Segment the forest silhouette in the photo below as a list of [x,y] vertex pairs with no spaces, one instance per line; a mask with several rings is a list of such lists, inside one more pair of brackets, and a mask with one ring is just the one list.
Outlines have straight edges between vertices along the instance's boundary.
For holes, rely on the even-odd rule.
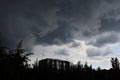
[[13,49],[6,47],[2,45],[0,45],[0,80],[10,80],[8,79],[17,80],[51,80],[67,80],[71,79],[76,80],[120,80],[120,75],[119,77],[120,71],[120,64],[118,59],[113,57],[110,59],[111,63],[111,68],[107,70],[106,69],[102,69],[99,67],[96,69],[92,68],[92,65],[88,65],[87,62],[85,64],[81,64],[81,63],[79,60],[77,64],[72,64],[71,62],[58,59],[47,58],[45,59],[40,60],[36,59],[36,61],[32,65],[33,67],[32,68],[28,62],[30,59],[28,57],[33,54],[28,52],[22,48],[22,41],[20,41],[18,45],[17,45],[15,49]]

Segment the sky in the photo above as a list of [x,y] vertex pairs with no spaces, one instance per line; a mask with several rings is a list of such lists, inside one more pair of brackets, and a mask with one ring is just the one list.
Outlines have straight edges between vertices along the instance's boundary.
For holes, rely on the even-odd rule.
[[120,5],[120,0],[0,0],[0,44],[13,48],[15,48],[17,43],[18,44],[20,40],[23,40],[23,48],[34,53],[30,58],[33,62],[36,58],[40,59],[49,58],[56,58],[70,61],[74,63],[77,63],[77,61],[81,61],[84,64],[87,60],[88,64],[92,64],[95,69],[99,66],[103,68],[109,68],[111,67],[110,60],[111,57],[118,57],[119,60],[120,58]]

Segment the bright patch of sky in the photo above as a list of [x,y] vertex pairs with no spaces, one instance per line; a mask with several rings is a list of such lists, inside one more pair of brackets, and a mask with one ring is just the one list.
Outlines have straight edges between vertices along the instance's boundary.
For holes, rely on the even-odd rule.
[[120,45],[113,47],[113,56],[115,57],[119,57],[120,55]]
[[[86,45],[84,41],[76,41],[80,43],[80,46],[76,48],[72,47],[69,46],[73,43],[70,43],[65,45],[57,46],[59,45],[45,46],[40,46],[42,45],[35,46],[33,51],[34,53],[34,55],[30,57],[31,61],[30,63],[33,63],[36,59],[37,57],[40,61],[40,59],[49,58],[60,59],[69,61],[75,64],[79,61],[81,61],[82,65],[83,64],[87,61],[89,66],[90,65],[92,64],[94,69],[95,68],[96,68],[100,66],[101,68],[105,68],[107,69],[111,68],[110,59],[112,57],[117,56],[120,51],[119,48],[120,50],[120,46],[117,46],[113,47],[113,53],[106,56],[100,56],[92,57],[88,57],[86,53],[87,48],[92,47],[87,45]],[[64,51],[64,49],[66,53],[64,54],[60,53],[62,54],[58,53],[59,54],[55,53],[61,50]],[[67,54],[69,55],[66,55]]]

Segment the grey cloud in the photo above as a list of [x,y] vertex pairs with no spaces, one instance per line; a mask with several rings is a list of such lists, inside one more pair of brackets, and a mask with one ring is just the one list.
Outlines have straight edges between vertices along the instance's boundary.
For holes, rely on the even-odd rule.
[[[103,15],[108,16],[115,15],[119,16],[119,11],[118,11],[113,14],[109,13],[112,10],[120,8],[119,4],[120,2],[120,1],[116,0],[110,0],[112,1],[104,0],[1,0],[0,5],[0,12],[1,10],[0,17],[0,40],[4,41],[5,45],[12,47],[15,47],[19,40],[23,40],[24,42],[24,46],[30,48],[31,50],[33,46],[39,44],[49,45],[56,44],[62,44],[71,42],[74,38],[76,39],[80,39],[87,38],[88,41],[88,37],[90,38],[96,34],[99,35],[97,34],[104,32],[109,30],[107,29],[113,29],[113,26],[116,26],[114,30],[116,31],[118,27],[119,23],[119,18],[117,22],[114,19],[110,21],[106,18],[104,19]],[[113,16],[113,18],[116,17],[117,16]],[[104,14],[107,13],[107,15]],[[110,28],[107,27],[109,26]]]
[[72,41],[70,45],[71,48],[76,48],[81,46],[81,43],[80,42]]
[[[37,38],[38,38],[45,35],[46,33],[55,29],[56,27],[55,19],[54,18],[56,11],[54,5],[51,5],[56,3],[48,3],[48,1],[46,0],[42,1],[44,0],[20,0],[22,1],[17,0],[13,0],[9,1],[10,0],[5,0],[0,2],[1,6],[0,11],[1,9],[0,18],[1,16],[0,23],[0,35],[3,37],[0,37],[0,40],[4,41],[4,44],[11,47],[15,47],[15,45],[20,41],[18,40],[23,40],[25,44],[22,44],[27,48],[28,46],[31,50],[32,48],[32,47],[35,43]],[[57,2],[55,1],[53,0],[53,2]]]
[[91,58],[94,57],[102,56],[106,56],[113,53],[111,48],[107,47],[109,48],[101,49],[103,48],[88,48],[86,51],[87,56]]
[[69,30],[73,29],[71,28],[70,28],[68,23],[64,22],[60,22],[62,21],[58,22],[59,25],[60,26],[51,32],[49,32],[44,36],[42,37],[37,39],[37,42],[41,42],[42,45],[42,43],[45,44],[43,43],[48,44],[58,44],[67,43],[72,41],[72,36],[70,35],[72,35]]
[[69,54],[67,50],[65,49],[59,49],[61,50],[57,50],[55,53],[55,55],[62,56],[69,56]]
[[112,49],[108,47],[108,48],[105,49],[102,55],[102,56],[106,56],[113,53],[113,50]]
[[89,42],[88,44],[91,45],[98,47],[102,47],[109,44],[113,44],[119,42],[120,41],[120,37],[119,37],[118,33],[110,32],[106,33],[104,33],[96,38],[95,40]]
[[101,54],[101,52],[96,49],[90,48],[89,47],[86,51],[88,57],[100,56]]
[[[100,32],[104,32],[109,31],[107,32],[111,31],[115,31],[119,32],[120,30],[120,19],[117,20],[113,18],[108,17],[110,18],[101,18],[101,27],[99,29]],[[119,17],[119,16],[118,15],[118,17]]]

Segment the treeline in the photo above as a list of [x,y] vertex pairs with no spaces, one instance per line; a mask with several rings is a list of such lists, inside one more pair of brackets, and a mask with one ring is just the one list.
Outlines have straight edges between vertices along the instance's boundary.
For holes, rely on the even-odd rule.
[[0,45],[0,80],[7,80],[11,79],[20,80],[26,79],[27,80],[42,80],[46,79],[51,80],[49,79],[58,80],[72,79],[83,80],[120,80],[120,75],[119,77],[120,71],[120,64],[118,59],[116,58],[112,58],[110,59],[112,67],[109,70],[103,69],[102,70],[99,66],[97,69],[92,68],[92,65],[88,65],[87,62],[85,64],[81,64],[81,63],[79,60],[77,64],[75,64],[75,65],[67,61],[60,60],[56,59],[48,59],[40,60],[40,61],[36,59],[35,63],[31,65],[34,67],[29,66],[32,64],[28,64],[29,58],[27,57],[33,54],[33,53],[26,52],[22,47],[22,41],[15,47],[17,48],[13,49]]

